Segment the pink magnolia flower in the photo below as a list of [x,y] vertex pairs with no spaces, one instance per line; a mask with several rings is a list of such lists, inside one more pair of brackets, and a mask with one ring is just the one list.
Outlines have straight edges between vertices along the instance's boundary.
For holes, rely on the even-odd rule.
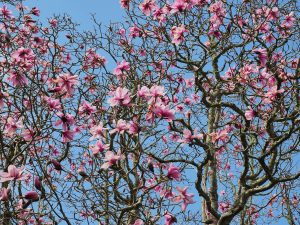
[[20,86],[27,85],[28,83],[28,81],[25,75],[20,73],[21,72],[12,71],[10,72],[9,73],[8,81],[12,82],[13,86]]
[[220,201],[219,206],[220,211],[224,213],[225,212],[230,208],[230,203],[226,202],[221,202]]
[[267,57],[267,50],[265,49],[257,48],[259,49],[254,49],[251,51],[258,55],[259,61],[260,59],[260,64],[261,66],[265,66],[266,65]]
[[61,110],[61,104],[59,99],[54,99],[50,97],[45,97],[44,99],[47,103],[50,111],[57,110]]
[[166,14],[168,13],[164,12],[164,10],[158,7],[155,7],[154,11],[153,12],[153,19],[159,21],[157,22],[162,23],[166,21]]
[[11,19],[12,17],[12,12],[9,10],[8,9],[6,5],[3,5],[2,9],[1,7],[0,9],[0,13],[2,16],[3,17],[7,19]]
[[203,138],[203,134],[196,134],[197,132],[195,129],[194,134],[195,132],[194,136],[191,131],[187,129],[184,129],[183,131],[183,135],[184,139],[177,140],[179,141],[177,142],[184,143],[189,143],[193,142],[194,139],[199,139]]
[[139,88],[137,92],[137,95],[142,98],[145,98],[150,95],[150,92],[148,87],[144,86],[140,88]]
[[101,168],[105,170],[114,165],[117,164],[118,161],[123,159],[125,158],[124,155],[122,155],[119,151],[116,155],[115,153],[111,151],[107,151],[105,155],[105,161],[108,161],[102,165]]
[[174,26],[171,29],[171,35],[173,39],[172,38],[172,43],[176,44],[174,45],[179,45],[180,43],[184,41],[184,33],[187,33],[188,31],[183,24],[182,25],[178,27]]
[[135,223],[131,225],[143,225],[144,224],[143,220],[139,219],[138,219],[134,222]]
[[58,115],[60,119],[57,122],[56,120],[55,126],[58,126],[62,124],[63,129],[66,130],[67,130],[69,126],[71,126],[75,124],[74,116],[70,114],[65,114],[64,116],[64,114],[60,112],[56,114]]
[[170,179],[175,179],[176,181],[180,181],[181,176],[180,169],[172,164],[171,164],[168,169],[167,176]]
[[92,146],[92,152],[94,156],[99,154],[100,153],[101,153],[105,150],[109,149],[109,145],[107,144],[103,144],[102,141],[98,140],[94,146]]
[[130,121],[128,125],[128,133],[133,135],[137,135],[139,132],[139,127],[137,123],[133,121]]
[[113,73],[119,78],[124,78],[126,76],[125,72],[130,70],[130,64],[124,60],[122,62],[118,64],[116,68],[114,69]]
[[252,120],[253,120],[253,119],[256,115],[256,113],[250,106],[247,111],[246,109],[245,116],[247,120]]
[[49,19],[49,22],[52,27],[56,27],[58,23],[59,22],[55,19],[53,19],[55,18]]
[[35,135],[35,131],[31,128],[29,128],[24,130],[23,129],[22,136],[25,141],[31,141]]
[[227,141],[229,137],[228,136],[228,130],[226,129],[222,130],[220,130],[216,132],[211,133],[210,135],[212,138],[212,142],[214,143],[220,141],[218,140],[225,142]]
[[26,60],[28,60],[32,61],[34,58],[35,60],[35,56],[32,50],[27,48],[22,47],[20,48],[12,54],[12,58],[16,60],[18,62]]
[[79,115],[87,115],[89,116],[96,112],[96,107],[89,103],[85,101],[83,101],[79,108]]
[[[143,33],[141,29],[136,26],[134,26],[130,28],[130,37],[134,38],[138,37],[142,37]],[[129,66],[128,70],[130,69],[129,64],[128,62],[128,68]]]
[[182,12],[187,9],[188,5],[188,3],[184,0],[175,0],[173,4],[171,6],[171,10],[172,8],[171,13],[173,13]]
[[130,104],[131,99],[130,98],[129,90],[125,88],[118,87],[113,93],[113,97],[109,99],[108,98],[108,103],[113,107],[118,105],[119,106],[129,106]]
[[69,130],[66,130],[62,131],[62,142],[66,143],[72,141],[74,139],[75,131]]
[[103,137],[105,136],[106,128],[103,127],[103,122],[98,123],[100,124],[91,127],[90,130],[91,135],[92,133],[92,138],[90,139],[94,139],[98,138]]
[[40,10],[36,7],[33,7],[30,12],[34,15],[37,16],[41,15],[40,14]]
[[270,20],[276,20],[278,19],[280,15],[279,10],[277,7],[273,7],[272,9],[268,9],[266,13],[268,15],[267,19]]
[[42,183],[39,177],[37,176],[35,176],[34,180],[34,184],[35,188],[41,191],[42,189]]
[[154,105],[152,110],[154,114],[158,117],[165,119],[169,122],[170,122],[175,119],[175,110],[171,110],[170,111],[169,106],[163,104],[162,101],[157,101],[155,105]]
[[141,6],[139,6],[141,10],[146,16],[150,16],[151,12],[152,11],[153,11],[156,6],[156,0],[144,0],[144,2],[139,5]]
[[168,211],[165,215],[165,225],[172,225],[172,224],[177,222],[176,216],[175,218],[172,214],[171,215]]
[[179,195],[174,198],[173,201],[177,203],[183,201],[182,205],[182,209],[183,213],[185,211],[188,204],[190,204],[194,203],[193,199],[192,199],[194,195],[195,194],[188,194],[186,193],[188,188],[187,186],[183,188],[177,187],[176,186],[177,191],[178,189]]
[[129,4],[130,0],[120,0],[121,7],[127,9],[129,9]]
[[70,73],[66,73],[64,74],[60,74],[56,80],[55,79],[56,84],[57,82],[61,88],[69,94],[67,95],[72,95],[75,89],[75,85],[79,84],[78,83],[78,76],[76,75],[71,75]]
[[293,27],[296,20],[294,16],[294,14],[292,11],[290,14],[285,16],[285,19],[282,25],[280,25],[284,28],[285,28],[289,29]]
[[284,90],[283,89],[279,89],[278,91],[277,86],[272,86],[274,87],[271,87],[265,95],[264,97],[265,97],[263,101],[268,104],[269,103],[271,103],[276,100],[276,98],[279,94],[284,92]]
[[157,98],[165,95],[164,88],[163,86],[161,86],[155,85],[151,87],[149,91],[148,96],[151,97],[149,101],[148,100],[148,104],[151,104],[156,101]]
[[8,188],[2,188],[0,191],[0,201],[5,201],[9,200],[10,189]]
[[15,180],[24,180],[25,178],[22,174],[25,168],[24,167],[18,168],[17,169],[15,165],[9,165],[8,168],[8,172],[0,172],[0,182],[3,182]]
[[5,129],[5,133],[9,136],[11,137],[11,136],[15,135],[17,129],[22,128],[23,128],[23,124],[21,120],[16,120],[15,118],[9,117],[7,120]]
[[125,120],[120,119],[117,121],[116,128],[110,131],[109,133],[111,134],[118,133],[122,134],[129,129],[129,127]]

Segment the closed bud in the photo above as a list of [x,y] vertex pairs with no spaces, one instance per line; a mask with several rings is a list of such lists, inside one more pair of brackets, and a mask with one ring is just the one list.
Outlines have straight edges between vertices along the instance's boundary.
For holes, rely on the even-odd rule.
[[24,199],[35,201],[39,199],[39,196],[37,192],[34,191],[30,191],[26,193],[24,197],[26,198]]
[[62,169],[62,168],[61,164],[57,161],[53,159],[52,158],[51,162],[56,170],[61,171]]
[[34,183],[35,188],[41,191],[42,187],[42,184],[38,176],[35,176]]

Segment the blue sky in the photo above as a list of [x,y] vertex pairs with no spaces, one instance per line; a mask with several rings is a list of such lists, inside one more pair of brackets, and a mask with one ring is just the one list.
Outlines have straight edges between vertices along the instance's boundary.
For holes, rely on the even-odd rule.
[[120,6],[118,0],[29,0],[25,2],[25,5],[30,6],[37,6],[41,11],[41,18],[45,19],[51,17],[54,13],[57,14],[67,13],[73,18],[75,22],[79,23],[84,28],[90,28],[92,24],[90,21],[91,14],[96,14],[96,18],[104,24],[108,24],[110,22],[116,22],[122,20],[123,11]]

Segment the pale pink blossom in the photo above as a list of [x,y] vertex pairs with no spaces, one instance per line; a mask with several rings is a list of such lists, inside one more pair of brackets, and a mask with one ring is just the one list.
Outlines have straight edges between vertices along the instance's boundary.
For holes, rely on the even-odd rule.
[[3,182],[15,180],[24,180],[25,178],[22,174],[25,169],[24,167],[17,168],[15,165],[9,165],[8,168],[8,172],[0,172],[0,182]]
[[100,140],[98,140],[94,146],[93,145],[91,149],[94,156],[99,154],[100,153],[101,153],[105,150],[109,149],[109,145],[107,144],[102,144],[104,143]]
[[98,138],[103,137],[105,136],[106,128],[104,128],[103,123],[104,122],[101,122],[97,125],[93,126],[90,128],[90,132],[92,135],[92,139],[94,139]]
[[5,201],[9,200],[10,189],[8,188],[1,188],[0,191],[0,201]]
[[169,122],[170,122],[175,119],[175,110],[171,110],[168,105],[164,105],[161,101],[158,101],[153,107],[152,111],[157,117],[165,119]]
[[115,153],[111,151],[107,151],[105,155],[105,159],[103,159],[107,162],[105,163],[100,167],[105,170],[112,166],[117,164],[118,161],[123,159],[125,158],[124,155],[122,155],[119,151],[116,155]]
[[6,5],[3,5],[2,9],[1,7],[0,9],[0,14],[1,14],[3,18],[10,19],[12,18],[12,12],[9,10],[8,9]]
[[177,187],[176,188],[179,193],[173,200],[173,201],[177,203],[182,201],[182,209],[183,213],[185,211],[188,204],[190,204],[194,203],[193,199],[192,199],[194,195],[195,194],[187,194],[187,190],[188,188],[187,186],[183,188]]
[[111,134],[118,133],[122,134],[129,129],[129,127],[125,120],[119,119],[117,122],[115,129],[111,130],[109,133]]
[[116,68],[114,69],[113,74],[114,74],[118,77],[120,78],[124,78],[126,76],[125,72],[130,70],[130,64],[124,60],[122,62],[118,64]]
[[115,106],[129,106],[131,101],[129,91],[127,88],[123,88],[119,87],[113,92],[113,97],[107,100],[111,107]]
[[79,115],[87,115],[89,116],[96,112],[96,107],[89,103],[85,101],[83,101],[80,106],[79,109]]
[[14,118],[10,117],[7,120],[5,129],[5,133],[9,136],[11,137],[11,136],[15,135],[15,134],[17,130],[18,129],[23,128],[23,124],[21,120],[20,119],[18,120]]
[[78,76],[76,75],[71,75],[70,73],[66,73],[64,74],[60,74],[55,81],[62,89],[68,93],[68,95],[72,95],[75,89],[75,87],[78,83]]
[[175,43],[173,44],[178,45],[184,41],[184,34],[188,32],[188,31],[183,24],[182,25],[178,27],[174,26],[171,29],[172,43]]

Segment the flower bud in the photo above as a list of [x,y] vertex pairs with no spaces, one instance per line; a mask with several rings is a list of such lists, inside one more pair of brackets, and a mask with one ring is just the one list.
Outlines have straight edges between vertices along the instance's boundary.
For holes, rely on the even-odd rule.
[[41,191],[42,187],[42,184],[38,176],[35,176],[34,183],[35,188]]
[[37,192],[33,191],[30,191],[26,193],[24,197],[25,197],[25,199],[29,200],[33,200],[34,201],[39,199],[39,196]]
[[53,159],[52,158],[51,162],[56,170],[61,171],[62,169],[62,168],[61,164],[57,161]]

